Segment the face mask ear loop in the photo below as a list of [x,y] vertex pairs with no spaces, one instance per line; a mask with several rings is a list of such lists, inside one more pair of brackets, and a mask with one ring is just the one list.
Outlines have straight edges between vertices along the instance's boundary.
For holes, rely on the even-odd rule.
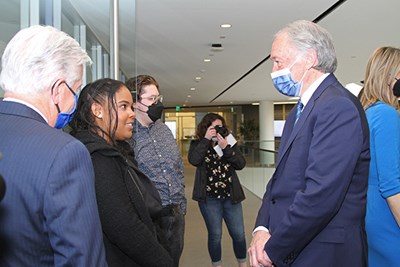
[[147,107],[148,107],[148,106],[141,102],[142,101],[136,101],[139,103]]
[[290,70],[297,62],[298,60],[304,56],[304,53],[301,53],[290,66],[288,69]]
[[302,77],[299,82],[300,83],[301,83],[309,70],[308,68],[304,73]]
[[[298,60],[304,56],[305,52],[304,52],[300,54],[292,64],[289,68],[289,71],[294,65],[295,64],[296,64]],[[298,83],[302,83],[303,80],[307,73],[309,69],[307,69],[304,73],[302,77]]]
[[[137,103],[139,103],[144,106],[148,108],[150,106],[146,105],[140,101],[138,99]],[[141,112],[145,113],[147,112],[142,109],[137,107],[135,109],[139,110]]]

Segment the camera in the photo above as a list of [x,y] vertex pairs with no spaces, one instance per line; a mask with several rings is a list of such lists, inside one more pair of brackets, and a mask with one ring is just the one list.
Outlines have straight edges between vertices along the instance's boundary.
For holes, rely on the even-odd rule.
[[217,125],[213,128],[215,128],[216,132],[220,134],[221,136],[225,138],[227,136],[230,134],[227,128],[223,126]]

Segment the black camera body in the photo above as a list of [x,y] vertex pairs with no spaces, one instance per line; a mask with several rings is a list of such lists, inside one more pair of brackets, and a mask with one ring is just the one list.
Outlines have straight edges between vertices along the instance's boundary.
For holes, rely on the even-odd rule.
[[227,136],[230,134],[228,129],[226,127],[218,125],[217,125],[213,128],[215,128],[216,132],[220,134],[221,136],[225,138]]

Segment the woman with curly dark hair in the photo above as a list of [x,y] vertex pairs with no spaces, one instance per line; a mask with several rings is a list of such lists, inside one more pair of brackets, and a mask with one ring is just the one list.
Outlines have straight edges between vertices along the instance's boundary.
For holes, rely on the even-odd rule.
[[241,201],[245,199],[244,193],[235,170],[240,170],[244,168],[246,163],[244,158],[237,145],[229,140],[234,139],[227,129],[224,118],[218,114],[212,113],[206,114],[198,125],[196,135],[198,139],[192,141],[189,148],[188,159],[191,164],[197,167],[196,172],[193,193],[193,199],[198,201],[201,213],[205,221],[208,232],[208,249],[212,262],[212,266],[221,266],[221,249],[222,227],[222,219],[226,224],[233,242],[233,248],[240,267],[246,266],[246,244]]
[[132,96],[125,84],[119,81],[110,79],[100,79],[85,86],[80,95],[78,102],[76,115],[71,123],[72,130],[71,134],[83,143],[90,152],[95,173],[95,187],[97,202],[103,233],[103,240],[106,251],[106,258],[109,266],[172,266],[172,260],[167,251],[158,241],[156,230],[153,220],[157,219],[158,213],[161,209],[161,201],[158,193],[147,176],[138,170],[134,162],[132,150],[126,141],[131,138],[133,128],[132,124],[135,118]]

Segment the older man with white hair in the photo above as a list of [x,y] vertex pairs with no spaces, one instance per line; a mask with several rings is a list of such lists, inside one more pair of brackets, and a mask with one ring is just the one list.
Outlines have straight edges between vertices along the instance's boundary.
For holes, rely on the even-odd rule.
[[2,57],[2,70],[0,76],[0,85],[5,92],[4,98],[0,103],[0,148],[3,158],[0,162],[0,172],[4,177],[8,192],[0,204],[0,266],[106,266],[101,227],[95,198],[93,169],[89,153],[82,143],[58,129],[63,128],[71,119],[75,111],[82,80],[82,68],[91,61],[87,54],[72,37],[50,26],[32,26],[18,32],[8,44]]

